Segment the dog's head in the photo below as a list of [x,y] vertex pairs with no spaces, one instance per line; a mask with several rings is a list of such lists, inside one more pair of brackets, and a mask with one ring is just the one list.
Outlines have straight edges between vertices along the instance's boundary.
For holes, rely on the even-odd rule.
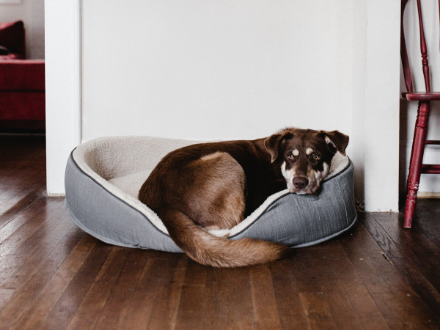
[[264,144],[271,157],[271,162],[280,166],[282,174],[286,180],[288,190],[292,193],[299,193],[312,194],[316,192],[320,186],[321,182],[328,174],[333,156],[338,151],[345,156],[345,150],[348,144],[349,137],[337,131],[320,131],[289,128],[284,130],[265,139]]

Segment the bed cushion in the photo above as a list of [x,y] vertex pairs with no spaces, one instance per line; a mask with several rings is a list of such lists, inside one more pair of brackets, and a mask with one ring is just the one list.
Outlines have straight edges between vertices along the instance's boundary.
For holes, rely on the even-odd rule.
[[[133,136],[126,137],[108,137],[96,139],[79,145],[71,154],[68,160],[65,175],[66,207],[73,222],[79,227],[91,235],[107,243],[115,245],[175,252],[183,252],[171,239],[163,223],[155,213],[137,199],[137,194],[141,186],[158,162],[169,152],[178,148],[200,142],[195,141]],[[353,165],[347,157],[337,154],[332,163],[329,177],[323,182],[321,191],[315,195],[302,195],[292,194],[286,189],[271,196],[256,210],[242,222],[229,231],[211,231],[215,235],[222,236],[226,235],[231,239],[249,237],[279,242],[294,247],[301,247],[316,244],[332,238],[347,230],[355,223],[357,216],[355,208],[353,189]]]

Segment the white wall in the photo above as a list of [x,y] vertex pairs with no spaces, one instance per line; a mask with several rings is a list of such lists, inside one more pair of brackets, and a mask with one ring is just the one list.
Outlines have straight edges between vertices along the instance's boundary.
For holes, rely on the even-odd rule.
[[292,126],[339,130],[351,134],[352,76],[352,32],[351,0],[321,1],[264,0],[257,2],[250,0],[209,1],[201,0],[171,1],[138,0],[124,1],[91,0],[83,3],[83,140],[108,135],[146,135],[200,139],[251,138],[265,136],[287,126]]
[[0,22],[9,22],[18,20],[22,20],[24,22],[26,43],[26,57],[33,59],[45,59],[45,54],[44,47],[45,43],[44,22],[45,22],[44,15],[44,0],[23,0],[18,4],[0,4]]
[[353,85],[351,121],[352,128],[350,138],[350,146],[349,155],[355,166],[354,178],[355,182],[355,190],[356,200],[364,206],[365,196],[365,143],[366,129],[365,125],[366,111],[366,93],[367,71],[366,48],[367,50],[367,1],[355,1],[353,4],[353,41],[352,56],[353,60],[352,81],[357,83]]
[[[355,117],[355,121],[364,121],[365,134],[364,139],[364,150],[365,154],[364,169],[364,191],[365,195],[364,202],[366,211],[398,211],[399,183],[398,179],[399,167],[399,105],[400,79],[400,1],[367,0],[367,26],[366,31],[367,35],[366,42],[365,111],[364,116]],[[363,124],[356,124],[361,130]]]
[[[440,91],[440,69],[438,1],[434,0],[422,1],[425,36],[428,44],[428,59],[430,64],[431,76],[431,90],[436,91]],[[418,18],[416,1],[413,0],[408,3],[404,18],[405,22],[405,34],[412,72],[414,89],[417,91],[425,91],[421,60]],[[402,162],[401,166],[402,172],[406,174],[401,178],[401,189],[403,192],[406,188],[405,183],[408,172],[412,140],[417,112],[417,102],[413,102],[401,101],[402,123]],[[422,174],[419,191],[419,196],[440,196],[440,176],[436,175]],[[428,139],[435,140],[440,140],[440,102],[435,101],[431,103],[431,113],[429,122]],[[440,164],[440,146],[427,146],[425,150],[424,163],[431,164]],[[402,91],[406,90],[403,83]]]
[[[83,86],[78,96],[79,108],[71,110],[77,114],[82,110],[80,127],[82,141],[105,135],[148,135],[200,139],[222,139],[263,137],[285,126],[308,127],[318,129],[338,129],[351,136],[349,154],[355,162],[357,197],[367,202],[366,209],[370,211],[397,211],[398,168],[399,86],[399,5],[397,1],[363,0],[354,2],[349,0],[277,1],[217,1],[187,0],[178,2],[133,0],[123,1],[88,0],[82,3],[82,44],[76,48],[82,51],[82,76],[75,79]],[[48,151],[54,158],[48,164],[48,176],[53,178],[49,191],[61,193],[65,190],[51,187],[63,179],[55,168],[65,161],[54,148]],[[52,125],[62,137],[60,126],[72,131],[67,118],[59,115]],[[55,65],[50,76],[55,80]],[[379,47],[385,39],[389,46]],[[71,4],[80,0],[62,0]],[[51,6],[46,6],[46,11],[55,11]],[[381,168],[392,168],[384,174]],[[70,31],[67,27],[57,34]],[[55,134],[47,140],[55,140]],[[69,148],[63,146],[63,154]]]
[[80,0],[46,0],[45,6],[46,16],[46,137],[47,191],[48,195],[64,195],[64,172],[67,160],[71,151],[80,143],[81,113],[81,101],[80,84],[81,80],[80,57],[81,46],[80,39]]

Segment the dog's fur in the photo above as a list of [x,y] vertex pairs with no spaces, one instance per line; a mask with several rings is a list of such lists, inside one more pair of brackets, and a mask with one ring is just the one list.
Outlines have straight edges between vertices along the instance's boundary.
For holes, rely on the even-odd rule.
[[224,237],[216,237],[207,231],[214,229],[230,229],[239,223],[265,201],[267,197],[287,187],[291,193],[316,194],[322,180],[326,177],[333,157],[338,150],[343,155],[348,144],[348,136],[336,131],[329,132],[289,128],[264,139],[195,144],[173,151],[162,159],[140,189],[139,200],[149,206],[162,220],[174,242],[192,259],[202,264],[217,267],[236,267],[264,263],[282,258],[289,254],[289,247],[278,243],[252,239],[230,240]]

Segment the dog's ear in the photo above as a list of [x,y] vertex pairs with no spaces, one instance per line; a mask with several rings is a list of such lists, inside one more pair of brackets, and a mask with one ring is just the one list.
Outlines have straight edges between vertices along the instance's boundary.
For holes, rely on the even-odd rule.
[[285,131],[280,133],[274,134],[264,140],[264,145],[271,157],[271,163],[272,163],[277,159],[279,151],[286,140],[287,139],[293,137],[293,134],[289,131]]
[[336,153],[336,150],[340,152],[341,154],[346,155],[345,151],[347,146],[348,146],[349,141],[349,137],[346,135],[337,131],[319,131],[319,133],[325,140],[329,148],[332,152]]

